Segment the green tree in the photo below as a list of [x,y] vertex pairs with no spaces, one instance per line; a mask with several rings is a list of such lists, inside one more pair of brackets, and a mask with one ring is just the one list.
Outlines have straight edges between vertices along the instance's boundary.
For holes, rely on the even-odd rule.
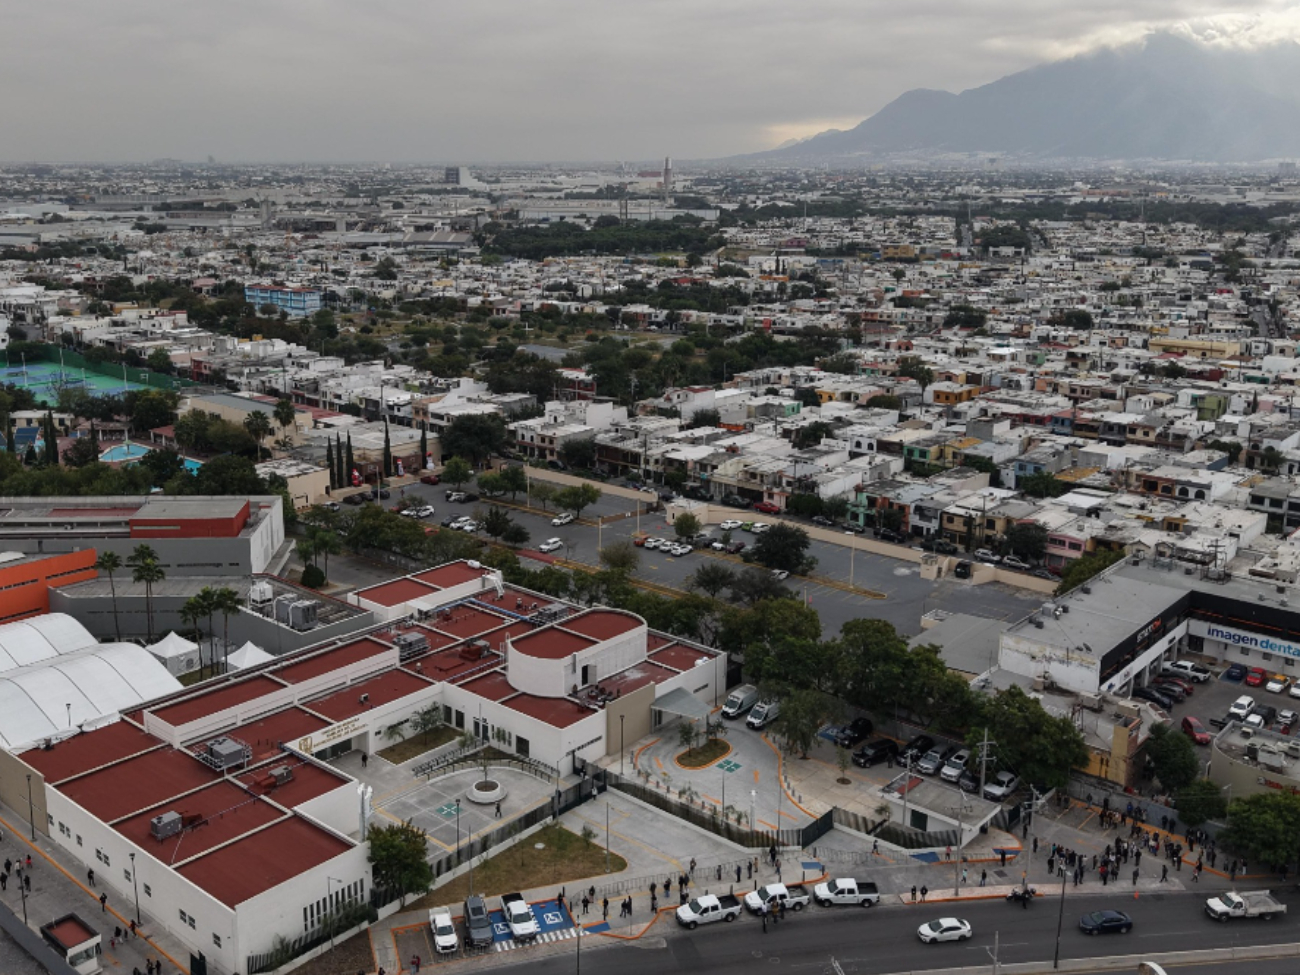
[[933,383],[934,379],[933,371],[925,365],[919,357],[913,356],[904,356],[899,359],[898,368],[898,375],[909,378],[918,383],[923,394],[927,387]]
[[255,410],[247,415],[243,421],[243,425],[248,434],[256,441],[259,449],[259,458],[264,439],[271,431],[271,422],[266,413],[260,410]]
[[393,476],[393,462],[389,426],[386,416],[384,422],[384,438],[382,450],[382,474],[383,478],[389,478]]
[[1032,563],[1040,563],[1045,555],[1049,534],[1045,527],[1032,523],[1018,523],[1008,527],[1005,533],[1005,545],[1007,550],[1019,557]]
[[710,560],[700,564],[695,571],[687,580],[687,585],[693,589],[698,589],[706,594],[711,598],[716,598],[720,592],[732,586],[735,580],[735,573],[729,566],[720,562]]
[[408,821],[398,824],[372,825],[367,835],[368,845],[368,859],[372,866],[373,884],[381,890],[397,892],[404,906],[406,895],[417,892],[422,893],[428,889],[433,879],[433,872],[428,860],[427,843],[425,833]]
[[330,556],[342,554],[343,550],[342,540],[335,530],[325,527],[311,527],[307,530],[312,549],[314,565],[323,555],[323,565],[322,569],[325,579],[328,579],[328,561]]
[[555,498],[557,490],[553,485],[542,481],[532,481],[530,489],[530,501],[540,506],[543,510],[547,510],[548,504],[552,502]]
[[429,453],[427,431],[427,423],[421,426],[420,434],[419,453],[419,468],[421,471],[426,469]]
[[838,704],[833,696],[808,688],[800,688],[781,697],[781,709],[773,725],[773,730],[787,754],[796,754],[805,759],[816,740],[821,727],[838,713]]
[[206,615],[205,607],[196,595],[185,601],[178,613],[181,620],[193,627],[199,654],[199,663],[200,671],[205,667],[202,644],[202,631],[201,624]]
[[1018,686],[1014,685],[994,696],[983,700],[977,725],[971,728],[968,741],[977,740],[986,726],[991,739],[998,743],[998,760],[1004,766],[1018,771],[1022,778],[1041,787],[1056,788],[1064,786],[1073,769],[1087,764],[1089,753],[1081,734],[1069,718],[1050,715],[1036,699],[1032,698]]
[[684,430],[703,427],[719,427],[721,423],[721,417],[719,411],[715,409],[701,409],[695,411],[683,426]]
[[212,605],[212,609],[223,616],[223,645],[228,656],[230,651],[229,634],[229,617],[241,611],[243,601],[235,590],[229,587],[222,587],[215,590]]
[[176,420],[177,394],[169,391],[149,389],[137,391],[129,395],[124,404],[129,412],[131,429],[136,432],[141,432],[172,424]]
[[492,472],[483,472],[478,477],[478,487],[480,494],[484,497],[496,497],[504,494],[505,490],[500,474]]
[[1234,799],[1229,803],[1227,828],[1219,834],[1219,841],[1224,845],[1249,857],[1251,862],[1262,864],[1293,864],[1300,856],[1300,796],[1292,793],[1271,790],[1267,792]]
[[1146,754],[1158,779],[1167,791],[1175,793],[1192,784],[1196,779],[1198,771],[1198,760],[1190,739],[1164,722],[1152,727],[1150,736],[1145,746]]
[[510,492],[512,500],[516,500],[518,493],[528,491],[527,472],[523,466],[511,464],[502,468],[497,473],[502,490]]
[[183,473],[187,473],[183,457],[174,450],[167,448],[155,448],[144,455],[139,462],[139,466],[149,473],[151,484],[155,487],[163,487],[174,478]]
[[156,551],[146,544],[141,544],[136,546],[126,560],[126,565],[131,568],[133,583],[145,585],[146,597],[147,641],[153,644],[153,612],[152,593],[154,584],[165,580],[165,572],[159,563]]
[[329,480],[329,485],[332,490],[337,489],[340,485],[338,481],[338,468],[334,451],[334,445],[332,441],[327,441],[326,464]]
[[1210,820],[1221,820],[1226,813],[1228,804],[1224,795],[1222,787],[1207,779],[1199,779],[1185,786],[1177,792],[1175,804],[1178,812],[1178,817],[1185,825],[1195,828]]
[[172,361],[170,356],[165,349],[155,348],[149,354],[146,361],[147,368],[155,373],[166,374],[172,372]]
[[601,489],[591,484],[584,484],[565,487],[555,493],[555,502],[558,507],[574,512],[575,517],[580,517],[582,510],[598,501],[602,495]]
[[103,550],[98,553],[95,565],[97,570],[107,575],[109,579],[114,619],[116,641],[121,642],[120,622],[116,598],[115,581],[114,575],[122,566],[122,560],[119,554],[110,550]]
[[483,531],[493,538],[499,539],[507,532],[513,522],[503,508],[493,506],[488,509],[483,519]]
[[687,512],[677,515],[673,522],[674,532],[679,539],[688,540],[693,538],[701,532],[702,526],[698,517],[691,513]]
[[874,408],[889,410],[900,410],[904,407],[902,401],[899,397],[889,394],[876,394],[868,399],[864,405],[869,409]]
[[522,546],[528,542],[531,536],[529,531],[522,525],[516,522],[512,522],[510,526],[502,536],[502,541],[509,545],[516,547]]
[[452,456],[446,462],[440,479],[458,488],[475,476],[468,461],[459,456]]
[[816,560],[807,554],[811,539],[805,529],[796,526],[780,523],[757,536],[751,551],[754,560],[772,570],[784,570],[793,573],[806,574],[816,564]]
[[470,414],[458,417],[449,424],[441,436],[444,452],[470,460],[475,467],[480,466],[487,458],[500,451],[505,445],[506,431],[503,419],[497,414]]
[[75,439],[70,447],[64,451],[62,457],[64,464],[70,467],[79,468],[99,461],[99,453],[97,444],[90,437],[80,437]]
[[1088,554],[1067,564],[1062,575],[1061,581],[1055,591],[1055,595],[1064,595],[1124,558],[1123,550],[1110,551],[1100,550]]
[[1243,450],[1243,444],[1233,441],[1213,440],[1208,445],[1209,449],[1221,451],[1229,455],[1229,463],[1236,464]]
[[429,735],[441,728],[443,724],[441,707],[437,704],[431,704],[417,711],[411,716],[410,721],[413,730],[422,737],[423,741],[427,744]]
[[287,398],[280,398],[274,407],[273,416],[276,422],[287,436],[290,429],[295,426],[296,418],[296,410],[291,400]]
[[733,602],[751,606],[755,606],[767,601],[789,600],[794,594],[769,571],[751,567],[737,574],[729,588]]
[[626,576],[630,576],[635,572],[639,564],[640,550],[629,541],[619,541],[606,546],[600,550],[599,556],[601,564],[611,571]]
[[590,469],[594,466],[596,458],[596,442],[594,438],[583,438],[564,442],[559,449],[559,456],[563,463],[569,467],[583,469]]
[[1048,472],[1042,472],[1018,478],[1016,485],[1018,489],[1028,496],[1038,498],[1052,498],[1061,496],[1071,490],[1071,485],[1058,479],[1052,474]]
[[52,410],[46,413],[43,437],[44,451],[44,463],[49,466],[57,466],[59,458],[58,454],[57,435]]

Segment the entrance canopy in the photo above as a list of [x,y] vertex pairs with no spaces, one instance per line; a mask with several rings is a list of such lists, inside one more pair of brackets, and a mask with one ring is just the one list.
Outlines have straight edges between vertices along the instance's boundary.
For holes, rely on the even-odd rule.
[[711,708],[689,692],[677,687],[654,701],[653,708],[668,713],[695,720],[703,720],[708,718],[711,713]]

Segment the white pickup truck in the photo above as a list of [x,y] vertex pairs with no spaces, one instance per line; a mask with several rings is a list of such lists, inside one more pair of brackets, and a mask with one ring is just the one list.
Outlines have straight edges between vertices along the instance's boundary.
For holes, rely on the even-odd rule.
[[1232,918],[1256,917],[1266,920],[1286,912],[1286,906],[1273,897],[1268,890],[1244,892],[1226,892],[1218,896],[1207,899],[1205,906],[1206,914],[1221,922],[1225,922]]
[[810,903],[810,895],[803,885],[772,884],[744,894],[744,906],[753,913],[757,913],[762,905],[766,904],[770,910],[779,903],[789,910],[799,911]]
[[693,931],[699,924],[711,923],[720,920],[729,922],[734,921],[741,912],[741,902],[733,895],[702,895],[677,908],[676,917],[679,924]]
[[816,903],[823,906],[836,905],[856,905],[864,907],[874,906],[880,898],[876,884],[858,881],[850,878],[835,878],[814,887],[813,898]]
[[504,918],[513,938],[520,941],[532,940],[536,938],[539,932],[538,925],[531,908],[520,893],[509,893],[501,896],[500,903]]

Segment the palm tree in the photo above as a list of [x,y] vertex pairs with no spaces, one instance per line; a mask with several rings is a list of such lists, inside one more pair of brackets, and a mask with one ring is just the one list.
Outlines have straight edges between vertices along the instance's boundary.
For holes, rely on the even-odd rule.
[[206,615],[206,609],[197,595],[186,600],[179,613],[180,618],[185,622],[193,626],[198,638],[200,673],[204,667],[202,645],[202,634],[200,623]]
[[204,586],[199,592],[197,597],[208,621],[208,628],[210,648],[209,659],[215,670],[215,629],[213,623],[214,615],[218,611],[216,590],[209,586]]
[[271,423],[266,414],[260,410],[256,410],[246,416],[243,424],[247,432],[257,441],[260,460],[263,441],[271,431]]
[[273,411],[274,419],[286,433],[290,427],[295,425],[296,417],[296,410],[290,399],[282,398],[276,404]]
[[214,603],[215,611],[223,614],[223,640],[227,653],[229,652],[228,625],[230,616],[239,612],[243,602],[239,597],[235,590],[228,587],[223,587],[214,591]]
[[165,572],[159,563],[156,551],[146,544],[139,544],[125,562],[132,570],[132,580],[136,583],[143,583],[146,589],[147,632],[148,642],[152,643],[153,631],[152,627],[153,621],[152,590],[154,584],[165,579]]
[[314,527],[309,530],[310,545],[313,551],[313,562],[316,556],[324,555],[323,573],[328,580],[328,559],[331,554],[337,555],[342,553],[343,547],[342,541],[335,531],[326,528]]
[[116,600],[114,573],[122,567],[122,559],[118,553],[106,550],[99,553],[95,565],[96,569],[106,574],[110,580],[116,637],[117,641],[121,642],[120,622]]

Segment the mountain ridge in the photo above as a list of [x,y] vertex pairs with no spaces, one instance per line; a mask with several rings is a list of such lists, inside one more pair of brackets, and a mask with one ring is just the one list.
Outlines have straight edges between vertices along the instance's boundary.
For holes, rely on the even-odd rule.
[[1169,33],[1158,33],[1133,46],[1108,48],[1030,68],[956,94],[938,89],[918,88],[906,91],[852,129],[820,133],[797,143],[743,158],[776,161],[861,157],[865,160],[900,155],[993,154],[1042,159],[1179,160],[1206,162],[1252,162],[1300,155],[1300,45],[1290,42],[1252,49],[1213,48]]

